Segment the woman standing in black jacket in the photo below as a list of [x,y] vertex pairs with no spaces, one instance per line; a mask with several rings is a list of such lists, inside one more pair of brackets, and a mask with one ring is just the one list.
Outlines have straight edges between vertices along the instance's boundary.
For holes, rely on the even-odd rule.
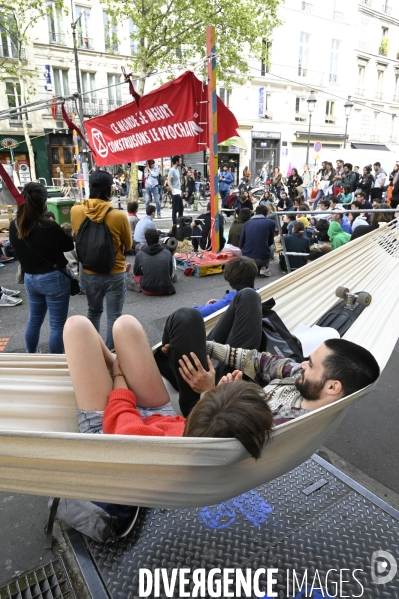
[[371,167],[367,166],[363,168],[363,174],[361,178],[359,179],[358,183],[357,188],[363,191],[366,195],[366,200],[369,200],[370,192],[370,191],[373,186],[374,182],[374,178],[372,174],[371,173]]
[[25,332],[25,341],[28,353],[36,353],[40,335],[40,330],[48,309],[50,321],[49,353],[63,353],[63,328],[68,314],[71,280],[50,264],[56,265],[60,269],[65,269],[68,263],[63,253],[73,249],[74,245],[72,237],[66,234],[60,226],[54,221],[45,219],[43,215],[46,210],[47,192],[46,188],[41,184],[31,182],[24,187],[22,194],[26,202],[18,207],[16,220],[10,222],[10,241],[19,259],[24,276],[24,281],[29,301],[29,317]]
[[292,201],[296,198],[298,194],[297,187],[302,185],[303,181],[301,177],[298,174],[298,172],[296,168],[292,168],[292,172],[287,181],[288,193],[289,196]]

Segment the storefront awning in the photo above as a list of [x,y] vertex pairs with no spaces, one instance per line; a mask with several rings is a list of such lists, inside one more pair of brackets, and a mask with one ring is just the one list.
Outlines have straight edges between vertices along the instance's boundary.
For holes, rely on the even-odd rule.
[[248,149],[246,144],[242,137],[240,136],[235,136],[233,137],[228,139],[223,142],[218,144],[220,146],[228,147],[229,146],[236,146],[244,149]]
[[376,144],[356,143],[351,143],[351,148],[354,149],[363,150],[384,151],[390,151],[388,147],[386,145],[380,144]]

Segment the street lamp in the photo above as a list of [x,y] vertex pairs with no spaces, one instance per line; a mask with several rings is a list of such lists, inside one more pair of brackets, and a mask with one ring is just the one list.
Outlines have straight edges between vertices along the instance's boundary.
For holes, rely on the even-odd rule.
[[351,100],[351,96],[348,96],[348,98],[344,105],[346,121],[345,133],[344,140],[344,148],[346,148],[347,137],[348,123],[351,112],[352,109],[354,105],[352,101]]
[[308,107],[309,119],[308,138],[307,147],[306,160],[306,164],[309,164],[309,156],[310,140],[311,122],[312,116],[317,100],[315,96],[315,92],[312,90],[310,95],[308,99],[307,98]]

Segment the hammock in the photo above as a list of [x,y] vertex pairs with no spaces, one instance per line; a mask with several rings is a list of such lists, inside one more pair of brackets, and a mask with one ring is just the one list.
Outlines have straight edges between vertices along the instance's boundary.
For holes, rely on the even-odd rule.
[[[78,434],[75,413],[76,404],[64,355],[5,354],[0,357],[0,490],[49,496],[66,497],[153,507],[182,508],[212,505],[239,495],[287,472],[304,462],[321,446],[342,420],[351,404],[368,394],[371,388],[366,388],[337,402],[277,427],[272,440],[264,449],[262,456],[258,461],[252,460],[236,439],[136,437],[119,435]],[[352,291],[368,291],[373,299],[344,336],[372,351],[382,369],[389,358],[399,335],[399,321],[392,307],[399,303],[399,235],[393,223],[335,250],[324,257],[259,290],[262,301],[274,296],[277,312],[291,331],[301,322],[311,325],[339,301],[333,293],[338,286],[348,287]],[[206,318],[206,326],[209,331],[221,316],[222,311]]]

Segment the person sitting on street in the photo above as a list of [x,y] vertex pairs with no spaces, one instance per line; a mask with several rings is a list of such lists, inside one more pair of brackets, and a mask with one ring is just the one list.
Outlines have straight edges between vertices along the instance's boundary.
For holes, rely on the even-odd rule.
[[143,292],[144,295],[158,296],[175,294],[176,291],[172,281],[173,273],[173,256],[169,250],[159,243],[159,232],[155,229],[151,228],[146,230],[145,235],[146,244],[136,256],[133,268],[133,273],[135,284],[129,284],[128,289]]
[[364,209],[372,209],[373,207],[372,202],[366,199],[366,195],[365,192],[361,191],[355,194],[355,200],[359,202]]
[[[310,243],[308,238],[304,234],[304,224],[298,219],[293,225],[292,235],[287,235],[285,238],[285,248],[287,252],[294,252],[303,253],[305,256],[288,256],[288,258],[291,269],[297,269],[307,264],[307,257],[310,251]],[[286,260],[282,251],[280,254],[280,265],[283,270],[287,270]]]
[[352,234],[352,228],[348,219],[344,213],[340,210],[339,209],[335,209],[335,213],[331,215],[332,222],[335,221],[339,223],[342,229],[345,233]]
[[285,214],[283,217],[282,231],[283,235],[292,235],[292,229],[297,219],[297,215],[293,212],[292,214]]
[[[207,213],[202,214],[190,223],[192,230],[191,242],[195,251],[198,251],[199,246],[202,250],[210,250],[212,246],[211,237],[212,224],[211,209],[211,203],[208,201],[207,208]],[[219,212],[219,223],[220,245],[220,250],[224,247],[226,242],[224,236],[224,220],[223,215]]]
[[368,221],[366,213],[361,213],[358,211],[362,208],[362,204],[357,200],[352,202],[351,208],[354,212],[348,214],[348,217],[351,222],[350,222],[352,229],[352,233],[358,226],[363,226],[368,224]]
[[136,226],[140,219],[137,215],[139,205],[137,201],[129,201],[127,204],[128,219],[132,233],[132,241],[134,247],[134,234]]
[[251,219],[251,211],[247,208],[243,208],[240,212],[238,218],[232,224],[230,228],[227,243],[232,246],[239,247],[239,243],[240,237],[244,223]]
[[[392,221],[395,217],[394,213],[388,212],[377,212],[371,215],[371,221],[369,226],[366,222],[362,225],[357,226],[351,237],[351,241],[368,233],[379,228],[379,223],[388,223]],[[384,203],[385,204],[378,204],[374,207],[380,210],[387,210],[391,208],[388,204]]]
[[336,221],[332,221],[328,229],[327,234],[331,241],[331,246],[326,244],[321,247],[321,249],[325,254],[347,243],[351,240],[351,235],[343,231],[341,225]]
[[258,273],[257,265],[253,259],[243,256],[239,256],[227,263],[224,272],[224,278],[229,284],[234,291],[227,291],[225,296],[221,300],[211,299],[203,306],[194,306],[202,314],[203,318],[228,306],[241,289],[249,288],[253,289],[255,286],[255,279]]
[[243,208],[248,208],[252,213],[253,211],[253,204],[252,200],[248,191],[245,191],[240,195],[238,204],[236,208],[236,216],[238,216],[240,212]]
[[274,243],[274,237],[275,225],[273,220],[267,218],[267,209],[265,205],[258,205],[255,211],[255,216],[244,224],[240,238],[239,246],[243,256],[247,256],[254,259],[258,267],[258,273],[268,277],[270,273],[268,269],[271,253],[271,247]]
[[148,229],[152,229],[157,230],[156,224],[153,221],[155,217],[155,212],[156,210],[154,205],[150,204],[146,206],[146,216],[139,220],[136,224],[134,232],[134,248],[136,253],[145,246],[146,243],[145,234]]
[[287,211],[291,209],[293,204],[292,200],[288,197],[288,195],[285,191],[281,191],[280,196],[280,198],[277,204],[277,210],[280,211]]

